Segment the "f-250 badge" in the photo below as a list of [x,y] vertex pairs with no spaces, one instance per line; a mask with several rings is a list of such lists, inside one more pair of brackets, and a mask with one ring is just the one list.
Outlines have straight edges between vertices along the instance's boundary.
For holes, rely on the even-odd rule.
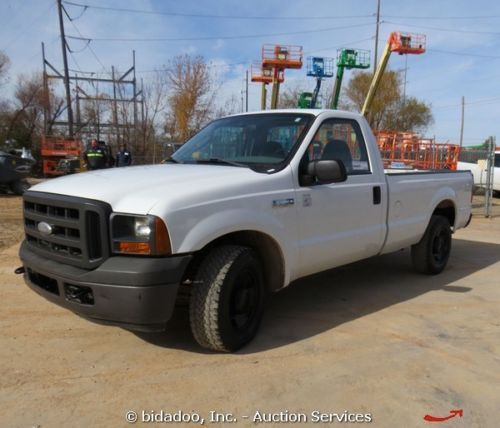
[[288,198],[286,199],[281,199],[273,200],[272,206],[275,208],[284,207],[294,205],[294,199],[292,198]]

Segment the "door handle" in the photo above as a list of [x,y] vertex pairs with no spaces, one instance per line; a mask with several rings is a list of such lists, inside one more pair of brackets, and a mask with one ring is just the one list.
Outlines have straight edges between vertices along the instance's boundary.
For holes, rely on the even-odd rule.
[[377,205],[381,203],[381,187],[379,186],[374,186],[373,189],[373,201],[374,205]]

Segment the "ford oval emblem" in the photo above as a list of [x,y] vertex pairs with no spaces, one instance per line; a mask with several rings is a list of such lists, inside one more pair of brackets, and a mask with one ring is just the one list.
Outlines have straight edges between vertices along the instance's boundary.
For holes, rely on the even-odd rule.
[[40,233],[44,235],[51,235],[53,231],[53,227],[49,224],[43,221],[38,223],[37,228]]

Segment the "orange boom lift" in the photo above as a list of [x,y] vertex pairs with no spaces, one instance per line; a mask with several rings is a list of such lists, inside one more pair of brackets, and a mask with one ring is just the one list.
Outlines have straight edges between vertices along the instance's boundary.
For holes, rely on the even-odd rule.
[[280,74],[283,74],[285,69],[301,69],[303,64],[302,62],[303,52],[302,46],[282,45],[264,45],[262,49],[262,69],[272,69],[272,84],[271,109],[276,109],[278,104],[280,80]]

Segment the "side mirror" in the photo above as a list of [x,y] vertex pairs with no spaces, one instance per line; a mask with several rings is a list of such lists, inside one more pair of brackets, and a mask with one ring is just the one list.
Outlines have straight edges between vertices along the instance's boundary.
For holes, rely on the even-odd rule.
[[314,177],[321,184],[326,184],[338,182],[343,182],[347,180],[347,174],[346,169],[344,163],[340,160],[317,160],[309,162],[307,170],[308,175]]

